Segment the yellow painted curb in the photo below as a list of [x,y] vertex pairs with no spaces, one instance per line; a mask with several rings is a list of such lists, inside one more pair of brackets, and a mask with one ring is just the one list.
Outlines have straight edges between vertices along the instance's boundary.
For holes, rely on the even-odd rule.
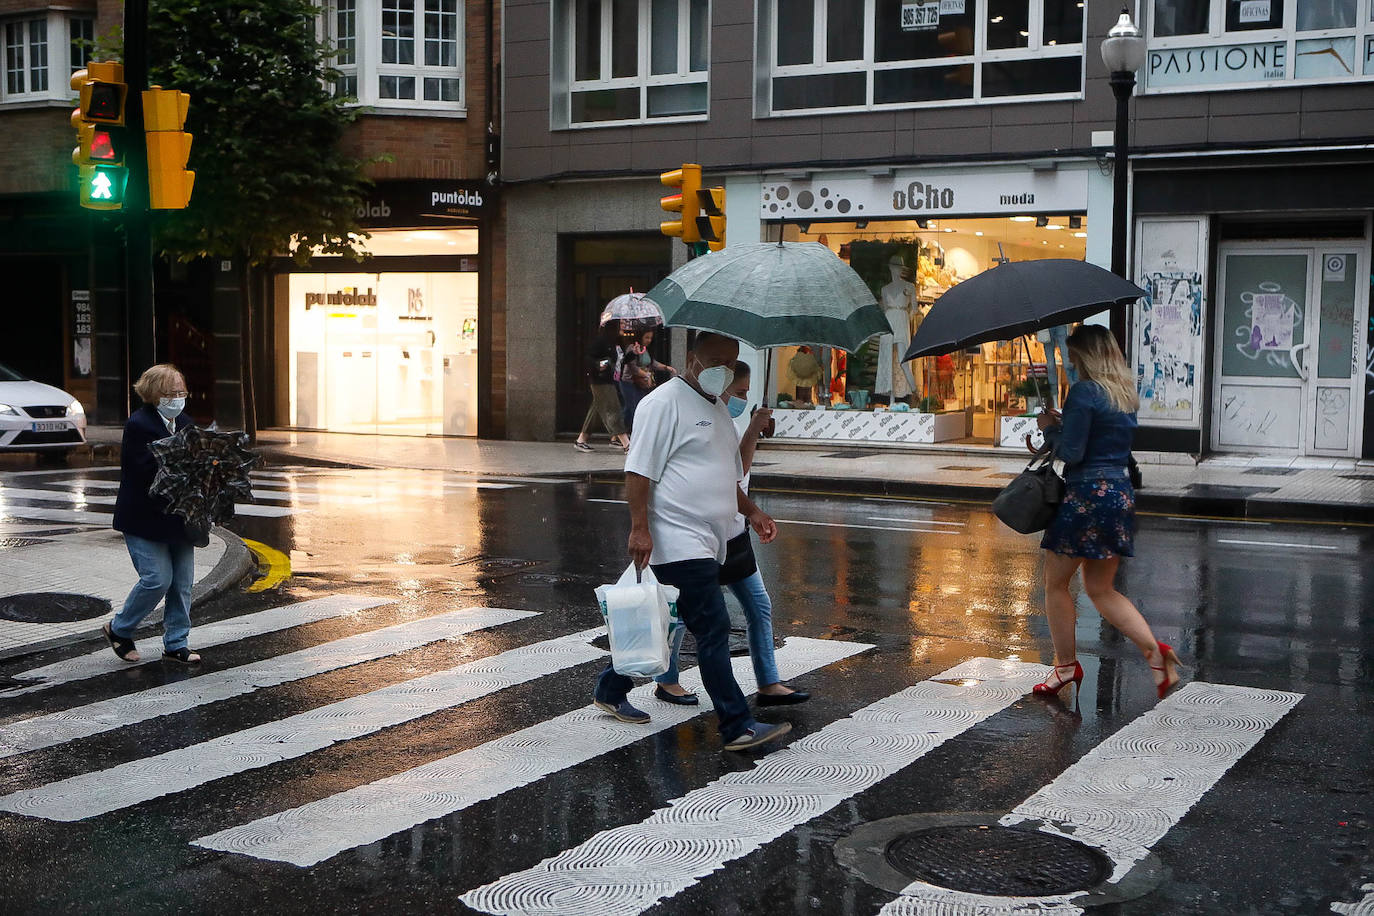
[[261,592],[274,587],[290,577],[292,573],[289,557],[280,551],[262,543],[246,538],[242,541],[254,555],[261,575],[246,591],[251,592]]

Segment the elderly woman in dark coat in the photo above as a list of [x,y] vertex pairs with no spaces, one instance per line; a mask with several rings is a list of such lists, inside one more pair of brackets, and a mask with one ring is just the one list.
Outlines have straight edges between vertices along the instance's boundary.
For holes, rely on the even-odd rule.
[[193,424],[183,412],[187,396],[185,378],[172,364],[158,364],[143,372],[134,389],[145,403],[128,418],[123,434],[121,454],[121,476],[112,526],[124,534],[127,549],[139,578],[118,614],[102,628],[114,652],[125,661],[136,662],[141,659],[132,637],[139,624],[165,597],[163,660],[184,665],[199,663],[200,656],[188,648],[191,595],[194,578],[194,547],[181,519],[168,513],[165,501],[148,493],[158,468],[149,445]]

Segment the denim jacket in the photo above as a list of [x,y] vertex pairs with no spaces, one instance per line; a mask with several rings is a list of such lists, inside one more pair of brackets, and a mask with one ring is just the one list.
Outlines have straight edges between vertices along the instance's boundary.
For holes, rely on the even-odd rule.
[[1137,422],[1136,413],[1125,413],[1115,409],[1102,388],[1092,381],[1081,381],[1071,386],[1062,411],[1062,425],[1046,429],[1046,439],[1053,445],[1055,457],[1065,462],[1064,481],[1071,482],[1104,478],[1125,480]]

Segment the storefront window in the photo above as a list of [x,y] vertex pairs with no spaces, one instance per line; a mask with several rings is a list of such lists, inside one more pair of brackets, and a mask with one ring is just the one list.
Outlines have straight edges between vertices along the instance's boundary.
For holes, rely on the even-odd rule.
[[[1064,216],[872,221],[868,223],[812,223],[804,234],[789,225],[786,238],[825,244],[862,276],[893,326],[895,334],[872,340],[853,355],[819,346],[777,348],[769,365],[768,401],[781,409],[780,438],[836,438],[848,441],[960,442],[974,444],[1003,444],[1007,428],[1035,428],[1026,416],[1051,396],[1046,345],[1033,337],[986,344],[944,356],[904,362],[900,359],[927,313],[951,287],[1005,261],[1085,257],[1087,225],[1081,214]],[[1058,361],[1053,372],[1061,401],[1065,389]],[[900,425],[920,434],[893,434]],[[843,432],[832,436],[825,432],[830,425]]]
[[296,427],[336,431],[422,435],[476,435],[477,390],[477,272],[407,273],[292,273],[288,278],[290,422]]

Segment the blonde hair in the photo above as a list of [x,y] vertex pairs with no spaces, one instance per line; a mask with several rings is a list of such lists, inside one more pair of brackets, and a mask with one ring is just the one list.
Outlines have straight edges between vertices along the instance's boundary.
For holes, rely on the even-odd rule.
[[180,379],[184,385],[184,376],[176,366],[170,363],[161,363],[153,366],[144,371],[134,386],[134,390],[145,403],[156,404],[160,398],[177,389],[177,380]]
[[1100,386],[1115,409],[1125,413],[1135,413],[1139,408],[1139,399],[1134,378],[1125,359],[1112,334],[1105,326],[1084,324],[1069,336],[1068,345],[1079,372],[1085,380],[1093,382]]

